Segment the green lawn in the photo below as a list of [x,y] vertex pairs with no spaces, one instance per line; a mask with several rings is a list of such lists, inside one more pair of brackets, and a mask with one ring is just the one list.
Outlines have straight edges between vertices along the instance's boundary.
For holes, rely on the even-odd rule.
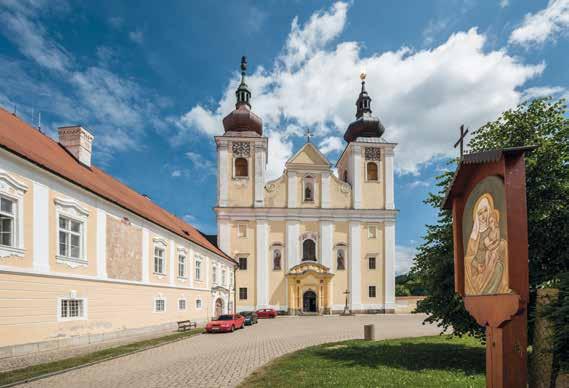
[[448,336],[436,336],[394,340],[376,341],[354,340],[311,347],[279,358],[258,370],[242,383],[241,387],[324,387],[328,386],[345,387],[376,387],[380,386],[433,387],[485,387],[485,348],[474,338],[452,338]]
[[7,372],[0,373],[0,386],[28,379],[42,375],[59,371],[118,356],[123,355],[155,346],[190,337],[203,332],[203,328],[200,328],[172,334],[156,338],[110,348],[79,356],[42,364]]

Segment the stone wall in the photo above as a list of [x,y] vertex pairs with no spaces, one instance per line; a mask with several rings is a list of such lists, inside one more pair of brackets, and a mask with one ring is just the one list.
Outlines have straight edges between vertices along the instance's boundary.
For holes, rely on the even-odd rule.
[[124,280],[138,281],[142,281],[142,230],[138,227],[134,226],[129,223],[107,215],[106,228],[106,259],[107,273],[109,278]]

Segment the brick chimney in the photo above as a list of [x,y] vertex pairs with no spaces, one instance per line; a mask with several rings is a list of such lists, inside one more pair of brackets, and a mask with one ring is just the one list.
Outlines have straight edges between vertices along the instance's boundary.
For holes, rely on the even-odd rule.
[[58,127],[59,143],[65,147],[77,160],[87,166],[91,167],[92,144],[94,136],[81,126],[78,125],[74,126]]

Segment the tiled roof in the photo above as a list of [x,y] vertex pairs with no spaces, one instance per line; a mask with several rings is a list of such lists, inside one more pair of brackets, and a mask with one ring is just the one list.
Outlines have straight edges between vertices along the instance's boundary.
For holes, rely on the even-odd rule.
[[156,204],[98,168],[93,166],[88,167],[80,163],[60,144],[29,125],[16,116],[0,108],[0,147],[5,149],[89,191],[151,222],[160,226],[185,239],[194,242],[205,249],[234,262],[234,260],[209,241],[194,227],[160,207]]

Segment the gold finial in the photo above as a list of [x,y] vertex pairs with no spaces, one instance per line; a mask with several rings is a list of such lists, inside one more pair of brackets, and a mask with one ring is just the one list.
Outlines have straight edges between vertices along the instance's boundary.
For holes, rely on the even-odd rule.
[[362,68],[360,72],[360,78],[363,82],[366,78],[366,74],[367,76],[365,69]]

